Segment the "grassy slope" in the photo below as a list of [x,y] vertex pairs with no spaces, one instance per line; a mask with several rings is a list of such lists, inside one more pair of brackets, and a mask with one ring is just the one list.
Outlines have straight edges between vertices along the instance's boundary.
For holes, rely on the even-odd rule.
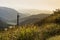
[[47,17],[44,19],[40,21],[39,21],[36,23],[35,24],[39,25],[39,26],[44,24],[53,23],[59,23],[60,21],[60,11],[56,12],[53,13],[53,14],[48,17]]

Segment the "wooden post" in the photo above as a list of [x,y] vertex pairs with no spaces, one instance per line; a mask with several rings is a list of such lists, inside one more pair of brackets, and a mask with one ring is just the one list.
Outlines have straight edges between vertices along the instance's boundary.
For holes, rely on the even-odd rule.
[[19,26],[19,13],[17,13],[17,26]]

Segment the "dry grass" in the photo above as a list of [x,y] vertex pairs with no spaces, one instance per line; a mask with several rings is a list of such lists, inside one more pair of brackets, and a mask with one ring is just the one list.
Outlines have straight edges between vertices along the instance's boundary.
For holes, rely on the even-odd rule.
[[60,35],[55,35],[57,36],[54,36],[46,40],[60,40]]
[[33,25],[29,25],[25,26],[27,25],[18,27],[12,28],[11,28],[7,30],[0,32],[0,40],[44,40],[51,37],[56,35],[60,35],[60,25],[58,24],[50,23],[52,24],[45,24],[40,27],[38,26]]

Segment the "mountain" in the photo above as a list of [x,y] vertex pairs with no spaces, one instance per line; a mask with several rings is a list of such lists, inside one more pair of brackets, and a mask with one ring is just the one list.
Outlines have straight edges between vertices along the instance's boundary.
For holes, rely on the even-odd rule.
[[11,8],[5,7],[0,7],[0,17],[4,18],[5,19],[7,23],[12,24],[12,23],[15,24],[15,23],[11,21],[15,19],[16,21],[17,17],[17,13],[19,13],[21,19],[22,18],[28,15],[20,13],[19,12]]
[[[31,15],[31,16],[20,19],[21,23],[20,21],[20,25],[24,25],[27,24],[25,25],[29,24],[33,24],[47,17],[51,15],[52,14],[39,14],[37,15]],[[21,22],[21,20],[22,20],[22,21]]]
[[40,13],[48,14],[52,14],[53,12],[49,10],[44,10],[32,9],[21,9],[17,11],[20,12],[24,14],[33,15],[42,14]]

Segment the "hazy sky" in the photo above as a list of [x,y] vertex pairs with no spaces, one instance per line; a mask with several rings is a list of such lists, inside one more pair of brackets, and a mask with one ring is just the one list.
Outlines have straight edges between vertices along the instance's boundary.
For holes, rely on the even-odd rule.
[[0,0],[0,6],[11,7],[9,8],[21,9],[39,9],[42,10],[40,9],[45,10],[54,10],[52,9],[60,8],[60,0]]

